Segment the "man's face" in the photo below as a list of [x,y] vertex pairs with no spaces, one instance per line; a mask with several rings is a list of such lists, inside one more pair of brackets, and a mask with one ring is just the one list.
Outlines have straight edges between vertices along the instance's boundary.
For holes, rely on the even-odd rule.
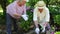
[[22,1],[22,5],[24,5],[26,2],[27,1]]
[[27,2],[24,0],[21,1],[23,2],[18,2],[18,5],[21,6],[25,4]]

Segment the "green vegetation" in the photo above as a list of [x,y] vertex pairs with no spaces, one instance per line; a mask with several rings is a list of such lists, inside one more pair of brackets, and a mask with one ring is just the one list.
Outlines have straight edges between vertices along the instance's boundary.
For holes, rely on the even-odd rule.
[[56,32],[55,34],[60,34],[60,32]]
[[[60,0],[42,0],[45,1],[46,5],[49,9],[51,14],[52,14],[54,21],[53,19],[54,23],[56,23],[60,25]],[[6,6],[13,2],[15,0],[4,0],[0,1],[0,24],[3,25],[7,23],[5,23],[6,11]],[[32,21],[33,16],[33,12],[32,12],[28,10],[27,13],[29,17],[29,20],[28,21],[24,21],[23,19],[20,20],[21,24],[19,24],[19,28],[20,27],[26,31],[28,31],[30,26],[33,24],[33,19]],[[31,7],[29,8],[34,8],[34,6],[37,2],[38,1],[40,0],[29,0],[30,1],[26,3],[28,7],[29,6]],[[3,2],[3,3],[2,4],[2,2]],[[58,32],[58,34],[59,34],[59,33]]]

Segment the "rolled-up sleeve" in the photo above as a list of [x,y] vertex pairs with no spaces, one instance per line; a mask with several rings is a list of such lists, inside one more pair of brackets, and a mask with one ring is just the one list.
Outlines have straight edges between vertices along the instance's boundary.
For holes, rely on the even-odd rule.
[[50,18],[49,10],[50,9],[46,8],[46,17],[45,18],[46,22],[49,22]]
[[33,21],[37,21],[37,9],[34,9],[33,16]]

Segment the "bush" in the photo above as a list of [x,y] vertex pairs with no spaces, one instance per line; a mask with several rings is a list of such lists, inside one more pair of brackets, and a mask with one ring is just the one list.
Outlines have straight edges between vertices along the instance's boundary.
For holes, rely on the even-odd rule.
[[54,18],[54,22],[60,25],[60,15],[56,15]]
[[49,7],[50,13],[52,14],[54,21],[54,23],[56,23],[60,25],[60,16],[59,7]]
[[21,17],[20,22],[19,27],[26,31],[28,31],[33,21],[33,13],[29,11],[27,11],[28,19],[29,17],[28,21],[24,21],[23,17],[22,19]]
[[5,23],[5,18],[4,20],[3,15],[4,17],[3,12],[0,12],[0,25],[6,24]]

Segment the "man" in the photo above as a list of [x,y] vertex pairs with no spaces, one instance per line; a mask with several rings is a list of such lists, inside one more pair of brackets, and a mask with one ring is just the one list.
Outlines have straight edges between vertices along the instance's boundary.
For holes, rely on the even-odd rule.
[[[16,1],[14,1],[13,3],[10,4],[6,7],[7,8],[7,12],[6,12],[7,34],[12,34],[12,32],[11,32],[11,25],[12,25],[12,23],[13,23],[14,26],[14,31],[18,32],[18,27],[17,27],[17,24],[16,24],[17,22],[16,22],[23,14],[26,14],[26,5],[25,4],[26,3],[26,0],[16,0]],[[13,22],[12,22],[13,21]],[[18,34],[18,33],[17,34]]]
[[45,27],[48,26],[48,23],[50,19],[49,20],[50,16],[49,13],[49,9],[47,8],[45,3],[43,2],[45,1],[38,1],[36,5],[35,4],[35,8],[33,14],[33,20],[35,24],[36,27],[35,32],[38,33],[39,33],[40,29],[39,31],[39,27],[38,24],[42,26],[43,29],[42,32],[45,32]]

